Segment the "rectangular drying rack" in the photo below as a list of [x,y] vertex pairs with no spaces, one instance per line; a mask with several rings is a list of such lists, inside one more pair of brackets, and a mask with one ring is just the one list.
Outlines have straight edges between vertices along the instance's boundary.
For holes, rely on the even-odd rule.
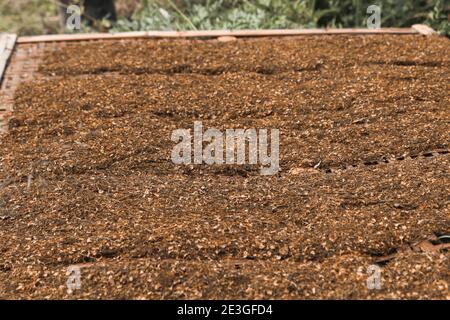
[[43,54],[46,50],[74,42],[81,41],[110,40],[143,39],[200,39],[260,37],[307,36],[334,35],[379,35],[385,34],[408,35],[419,34],[427,36],[437,34],[433,29],[425,25],[418,24],[407,28],[387,28],[373,29],[361,28],[339,29],[286,29],[278,30],[274,29],[258,30],[216,30],[194,31],[147,31],[116,33],[59,34],[53,35],[27,36],[19,37],[14,34],[0,34],[0,133],[5,132],[7,128],[6,123],[13,110],[14,98],[14,92],[20,82],[27,81],[34,78]]

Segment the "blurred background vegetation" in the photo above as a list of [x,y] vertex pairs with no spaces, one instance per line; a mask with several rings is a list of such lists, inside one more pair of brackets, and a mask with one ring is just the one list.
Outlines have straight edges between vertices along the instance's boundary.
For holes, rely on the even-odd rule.
[[[382,27],[408,27],[416,23],[423,23],[448,36],[450,32],[450,0],[368,0],[254,0],[128,0],[114,0],[117,14],[117,21],[111,21],[106,18],[94,20],[86,14],[81,32],[89,32],[108,31],[115,32],[145,30],[187,30],[228,29],[254,29],[336,27],[364,27],[367,16],[366,10],[369,5],[376,4],[382,8]],[[61,26],[57,8],[69,0],[0,0],[0,32],[15,32],[21,35],[47,34],[69,32]],[[80,3],[83,11],[83,0],[68,1],[72,3]]]

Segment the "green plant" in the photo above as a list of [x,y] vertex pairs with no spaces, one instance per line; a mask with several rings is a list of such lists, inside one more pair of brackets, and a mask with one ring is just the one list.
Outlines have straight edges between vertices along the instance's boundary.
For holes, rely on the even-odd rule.
[[[89,27],[85,24],[79,32],[104,31],[109,29],[114,32],[142,30],[253,29],[333,27],[364,27],[367,19],[367,6],[374,4],[378,5],[382,8],[381,17],[381,27],[407,27],[416,23],[426,23],[443,34],[450,34],[449,16],[450,6],[446,0],[184,0],[116,0],[116,6],[125,7],[125,3],[132,3],[132,8],[138,8],[131,17],[122,16],[116,24],[111,26],[108,21],[99,21],[95,23],[95,28]],[[0,0],[0,32],[14,32],[25,35],[32,34],[58,33],[62,31],[60,27],[57,6],[58,0]]]
[[145,0],[141,9],[131,19],[123,19],[115,26],[114,31],[146,30],[166,30],[181,29],[185,30],[200,29],[252,29],[327,27],[365,27],[367,15],[366,10],[369,5],[376,4],[382,8],[381,23],[382,27],[406,27],[416,23],[426,23],[439,30],[448,33],[448,22],[447,17],[449,9],[445,8],[440,0],[318,0],[258,0],[254,1],[246,0],[214,0],[181,1],[163,0],[157,1]]
[[450,15],[449,11],[450,6],[444,7],[443,3],[439,0],[437,0],[435,5],[432,11],[428,15],[427,21],[426,21],[429,25],[440,33],[445,35],[450,36]]
[[134,15],[131,20],[120,20],[114,30],[122,31],[126,30],[183,29],[187,30],[200,29],[206,30],[213,29],[252,29],[263,28],[267,29],[280,28],[313,27],[314,23],[310,19],[306,1],[260,0],[256,1],[238,0],[226,0],[187,2],[179,8],[173,1],[160,1],[160,2],[145,0],[141,10]]

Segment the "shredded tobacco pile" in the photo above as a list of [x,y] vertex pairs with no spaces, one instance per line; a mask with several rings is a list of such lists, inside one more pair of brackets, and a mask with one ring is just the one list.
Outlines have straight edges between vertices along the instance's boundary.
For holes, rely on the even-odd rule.
[[[74,44],[49,53],[40,67],[41,79],[22,85],[16,93],[15,110],[6,135],[1,138],[0,241],[0,298],[148,298],[155,299],[200,298],[299,299],[322,298],[426,298],[449,299],[450,257],[447,240],[450,232],[449,188],[449,126],[450,40],[438,37],[380,35],[249,39],[229,42],[165,40],[101,41]],[[204,129],[275,128],[280,130],[280,173],[262,177],[258,165],[175,165],[171,159],[173,129],[193,129],[194,121],[202,121]],[[81,288],[69,293],[66,286],[68,266],[81,267]],[[374,264],[380,267],[381,289],[368,288],[368,267]]]

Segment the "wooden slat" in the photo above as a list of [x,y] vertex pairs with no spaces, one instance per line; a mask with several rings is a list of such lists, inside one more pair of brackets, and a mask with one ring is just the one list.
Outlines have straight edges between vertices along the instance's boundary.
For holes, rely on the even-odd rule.
[[[14,34],[0,34],[0,88],[1,90],[1,85],[4,73],[5,73],[7,65],[13,51],[17,36]],[[5,132],[7,117],[10,110],[9,105],[5,105],[5,100],[3,95],[0,90],[0,133]]]
[[251,30],[217,30],[195,31],[151,31],[116,33],[117,34],[104,33],[72,34],[49,35],[25,37],[19,37],[17,41],[19,43],[49,42],[66,41],[99,40],[114,39],[147,38],[210,38],[227,36],[242,37],[284,36],[315,35],[350,34],[360,34],[364,35],[377,34],[416,34],[419,32],[412,28],[385,28],[377,29],[358,28],[354,29],[291,29]]
[[417,32],[409,28],[397,28],[371,29],[362,28],[360,29],[286,29],[272,30],[268,29],[264,30],[221,30],[199,31],[188,31],[158,32],[148,32],[147,37],[179,37],[183,38],[202,37],[221,37],[225,36],[244,37],[273,36],[285,36],[308,35],[344,34],[378,34],[382,33],[407,34],[413,34]]
[[6,69],[7,64],[12,53],[16,42],[17,36],[14,34],[0,34],[0,84],[3,77],[3,75]]
[[412,26],[412,30],[413,29],[419,33],[427,36],[432,35],[434,35],[438,33],[433,29],[430,27],[426,25],[420,24],[416,24]]
[[138,38],[144,38],[147,36],[147,32],[127,32],[123,33],[118,33],[114,34],[110,33],[96,33],[74,34],[62,34],[50,35],[30,36],[18,37],[17,43],[21,44],[26,43],[49,42],[59,42],[72,41],[95,40],[109,39],[113,40],[115,39]]

